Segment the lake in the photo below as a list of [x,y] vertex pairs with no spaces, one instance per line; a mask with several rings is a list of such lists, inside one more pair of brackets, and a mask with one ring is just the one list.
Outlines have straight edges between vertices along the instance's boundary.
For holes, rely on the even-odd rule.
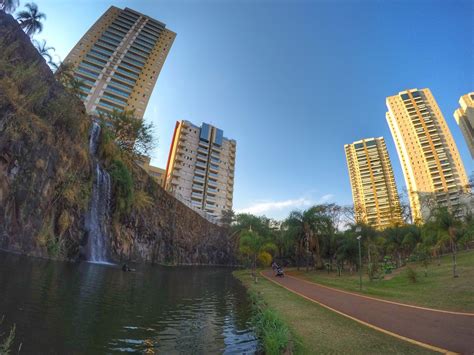
[[251,303],[244,287],[232,275],[232,269],[215,267],[171,267],[139,265],[135,272],[123,272],[119,266],[84,263],[77,264],[51,261],[0,252],[0,316],[6,317],[0,329],[5,333],[12,324],[16,324],[15,352],[21,342],[21,354],[34,353],[62,354],[67,353],[118,353],[122,352],[184,354],[255,353],[259,345],[250,326]]

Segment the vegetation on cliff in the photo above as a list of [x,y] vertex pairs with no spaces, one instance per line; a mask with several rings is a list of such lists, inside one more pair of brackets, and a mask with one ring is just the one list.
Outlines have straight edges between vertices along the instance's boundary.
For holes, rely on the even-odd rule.
[[[0,15],[0,134],[0,173],[3,177],[0,184],[0,215],[5,223],[2,223],[3,235],[2,246],[39,255],[60,258],[70,257],[76,253],[79,245],[82,215],[87,207],[90,190],[89,158],[87,151],[87,134],[89,122],[80,101],[73,97],[57,83],[48,67],[32,45],[29,39],[18,27],[17,23],[9,15]],[[23,235],[22,239],[9,240],[18,233]]]
[[[51,258],[75,260],[83,257],[82,250],[88,238],[85,228],[85,217],[89,208],[94,174],[88,143],[91,120],[77,95],[80,82],[75,79],[70,66],[62,64],[54,75],[41,54],[33,45],[31,40],[21,29],[13,17],[0,10],[0,221],[0,248]],[[103,126],[99,149],[100,161],[112,177],[112,223],[107,241],[111,260],[127,260],[174,264],[234,264],[234,241],[229,235],[228,230],[212,224],[167,193],[136,164],[137,158],[154,146],[150,127],[141,121],[137,123],[130,113],[118,114],[114,113]]]

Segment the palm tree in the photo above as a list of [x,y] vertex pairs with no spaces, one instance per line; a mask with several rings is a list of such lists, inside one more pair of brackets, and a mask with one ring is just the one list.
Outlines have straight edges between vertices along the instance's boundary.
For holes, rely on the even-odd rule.
[[0,0],[0,9],[7,13],[11,13],[15,11],[15,10],[19,4],[19,0]]
[[49,64],[55,66],[55,63],[53,63],[52,57],[49,51],[55,51],[55,47],[48,47],[46,44],[46,40],[43,39],[41,42],[36,40],[33,41],[35,46],[38,51],[43,57],[47,62]]
[[21,11],[17,14],[17,19],[25,32],[30,37],[37,32],[40,33],[43,28],[42,20],[46,19],[46,14],[39,12],[38,7],[35,3],[28,3],[24,6],[28,9]]
[[383,231],[384,239],[384,243],[387,251],[396,255],[397,263],[397,268],[402,266],[402,256],[403,250],[404,244],[403,246],[404,237],[403,230],[400,225],[396,224],[387,228]]
[[452,212],[445,207],[441,207],[436,209],[433,215],[434,219],[434,223],[437,228],[438,234],[438,238],[439,242],[445,244],[443,245],[449,244],[452,254],[453,277],[455,278],[458,277],[456,269],[457,239],[458,229],[460,226],[460,222]]
[[[322,267],[319,237],[325,233],[329,234],[332,224],[330,218],[326,215],[326,210],[323,205],[316,205],[304,211],[292,211],[284,223],[284,228],[292,235],[296,243],[297,253],[299,260],[305,254],[310,252],[313,260],[316,253],[316,259],[315,263],[318,268]],[[308,271],[308,259],[306,256],[306,268]],[[300,267],[300,263],[298,261],[298,268]]]

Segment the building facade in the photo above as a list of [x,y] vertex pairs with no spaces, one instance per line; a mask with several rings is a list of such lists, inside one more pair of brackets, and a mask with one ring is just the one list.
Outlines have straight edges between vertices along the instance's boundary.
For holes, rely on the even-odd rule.
[[166,170],[161,168],[154,166],[150,164],[151,158],[146,156],[136,162],[162,187],[164,186],[165,171]]
[[94,114],[107,113],[113,110],[124,111],[134,110],[136,117],[142,118],[161,69],[177,34],[165,28],[164,24],[147,16],[128,8],[122,9],[112,6],[107,10],[85,34],[66,57],[65,62],[73,65],[75,78],[81,81],[81,96],[88,112]]
[[461,130],[465,140],[467,144],[472,158],[474,159],[474,92],[470,93],[462,96],[459,101],[460,107],[454,113],[454,117],[457,123]]
[[402,223],[402,218],[399,198],[391,164],[384,138],[380,137],[360,140],[344,146],[345,150],[351,186],[353,198],[356,221],[371,225],[378,229],[383,229],[392,225]]
[[167,165],[164,185],[166,190],[172,193],[178,198],[207,213],[216,218],[221,217],[223,211],[232,209],[234,177],[236,146],[236,141],[224,137],[222,130],[205,123],[198,127],[187,121],[180,121],[176,124]]
[[469,191],[467,176],[460,155],[444,118],[432,94],[429,89],[410,89],[386,98],[387,110],[386,117],[397,149],[408,191],[413,220],[426,220],[433,205],[450,207],[453,211],[459,211],[462,207],[465,193]]

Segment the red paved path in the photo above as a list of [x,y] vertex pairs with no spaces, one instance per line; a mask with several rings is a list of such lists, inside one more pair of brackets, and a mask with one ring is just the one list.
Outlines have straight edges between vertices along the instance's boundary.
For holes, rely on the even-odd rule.
[[359,320],[410,339],[453,352],[465,354],[474,354],[474,314],[457,314],[410,307],[406,305],[389,303],[382,301],[361,296],[356,294],[344,292],[312,283],[290,276],[279,278],[273,277],[272,270],[262,272],[265,277],[280,284],[293,291]]

